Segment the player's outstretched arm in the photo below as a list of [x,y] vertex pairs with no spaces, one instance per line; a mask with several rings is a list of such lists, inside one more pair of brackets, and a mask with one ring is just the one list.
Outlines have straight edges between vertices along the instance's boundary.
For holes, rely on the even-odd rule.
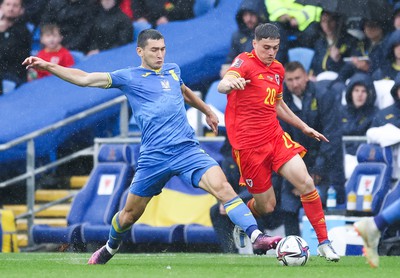
[[96,73],[88,73],[79,69],[71,68],[64,67],[56,64],[45,61],[42,59],[34,56],[30,56],[23,61],[22,65],[26,65],[26,69],[33,68],[43,70],[45,70],[62,79],[73,84],[84,87],[88,86],[92,87],[96,87],[105,88],[109,86],[110,82],[109,75],[106,73],[94,72]]
[[296,115],[294,114],[282,99],[281,99],[277,101],[276,105],[276,109],[278,117],[289,124],[301,130],[306,135],[319,141],[322,141],[329,142],[329,140],[322,134],[310,127],[304,122]]
[[218,125],[219,121],[217,116],[216,115],[206,103],[195,94],[194,94],[192,90],[185,85],[181,86],[182,93],[184,97],[186,103],[195,108],[199,110],[206,115],[206,121],[207,123],[210,127],[215,135],[219,134],[218,133]]

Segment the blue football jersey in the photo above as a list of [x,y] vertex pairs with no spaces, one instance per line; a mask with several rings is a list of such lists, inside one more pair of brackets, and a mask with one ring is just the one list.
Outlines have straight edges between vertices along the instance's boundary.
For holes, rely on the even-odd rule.
[[140,67],[134,67],[115,71],[109,74],[112,82],[110,87],[122,90],[127,97],[131,106],[134,117],[142,133],[142,151],[166,147],[189,141],[197,141],[193,128],[188,123],[181,86],[183,82],[180,76],[180,68],[175,63],[165,63],[161,69],[156,71]]

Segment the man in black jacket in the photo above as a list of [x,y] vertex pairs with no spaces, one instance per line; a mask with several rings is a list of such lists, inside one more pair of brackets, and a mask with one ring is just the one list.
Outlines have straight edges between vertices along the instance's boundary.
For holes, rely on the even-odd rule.
[[90,32],[94,23],[94,18],[97,11],[96,0],[50,0],[42,16],[41,24],[50,23],[55,23],[60,27],[63,38],[62,44],[69,50],[73,50],[82,52],[86,54],[89,49],[90,41]]
[[[243,0],[236,14],[236,19],[238,30],[233,33],[231,40],[231,44],[230,49],[225,62],[221,67],[220,73],[220,77],[223,78],[227,70],[232,62],[240,53],[245,52],[251,52],[253,48],[252,42],[254,38],[254,31],[257,25],[260,23],[266,22],[267,18],[266,9],[263,1],[259,0]],[[279,57],[277,59],[281,61]]]
[[134,17],[136,21],[146,21],[154,27],[163,24],[170,22],[168,21],[185,20],[194,17],[193,7],[195,0],[133,0],[132,3],[132,9]]
[[27,73],[25,67],[21,65],[21,61],[23,61],[26,56],[29,56],[31,48],[31,35],[25,24],[21,19],[24,12],[24,9],[22,0],[2,0],[0,6],[0,95],[3,93],[2,84],[3,79],[7,79],[15,82],[17,86],[26,81],[26,77]]

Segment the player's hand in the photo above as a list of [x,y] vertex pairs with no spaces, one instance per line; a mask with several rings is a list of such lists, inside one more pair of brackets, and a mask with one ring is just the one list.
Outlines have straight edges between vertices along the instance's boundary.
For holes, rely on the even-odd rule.
[[329,142],[329,140],[322,134],[310,127],[306,127],[303,131],[303,133],[312,138],[313,138],[318,141],[322,141]]
[[27,70],[31,68],[39,69],[43,70],[47,70],[46,69],[47,64],[49,63],[40,58],[34,56],[30,56],[23,61],[22,65],[26,66],[26,68]]
[[217,116],[214,112],[210,110],[207,114],[206,117],[206,121],[207,123],[210,127],[215,135],[218,135],[218,125],[219,121]]
[[239,77],[241,78],[235,78],[229,79],[230,86],[231,90],[244,90],[244,89],[248,82],[249,84],[250,82],[250,80],[244,80],[246,79]]

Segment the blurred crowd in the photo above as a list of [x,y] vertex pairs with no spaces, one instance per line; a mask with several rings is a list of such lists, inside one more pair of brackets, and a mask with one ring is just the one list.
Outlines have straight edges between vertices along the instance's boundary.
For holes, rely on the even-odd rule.
[[[29,80],[44,77],[45,73],[27,72],[21,64],[24,59],[31,54],[37,55],[46,60],[65,66],[73,66],[74,59],[80,59],[85,56],[95,54],[101,51],[121,46],[130,43],[134,40],[135,32],[167,23],[174,20],[184,20],[194,17],[193,7],[195,0],[97,0],[2,0],[0,6],[0,96],[3,92],[3,79],[12,82],[16,87]],[[134,30],[136,25],[138,30]]]

